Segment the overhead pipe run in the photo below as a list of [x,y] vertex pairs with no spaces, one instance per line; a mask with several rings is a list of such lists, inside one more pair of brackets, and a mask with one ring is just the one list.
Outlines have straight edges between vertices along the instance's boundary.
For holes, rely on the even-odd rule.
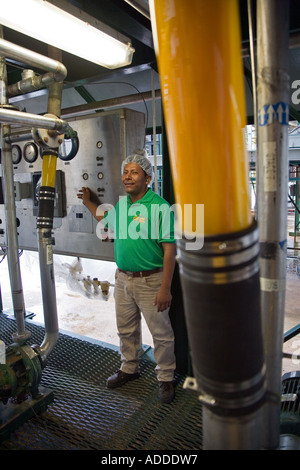
[[67,69],[63,64],[58,61],[51,58],[32,51],[27,49],[23,47],[12,43],[0,37],[0,55],[6,57],[12,58],[18,60],[20,60],[28,65],[46,70],[55,74],[56,80],[54,81],[63,81],[67,74]]
[[1,56],[19,60],[33,67],[35,67],[49,71],[45,74],[40,76],[35,76],[35,74],[31,74],[30,77],[24,77],[23,80],[15,84],[7,86],[6,95],[9,97],[35,90],[49,85],[54,82],[59,82],[64,80],[67,75],[67,69],[61,62],[35,52],[29,50],[21,46],[16,45],[0,37],[0,54]]
[[[246,120],[238,2],[234,0],[192,0],[185,2],[178,0],[150,0],[151,19],[159,70],[176,202],[184,216],[178,221],[184,235],[178,239],[178,258],[194,377],[187,380],[187,387],[195,390],[203,404],[203,449],[260,449],[262,444],[262,409],[265,398],[265,369],[260,306],[259,265],[258,260],[259,250],[257,226],[251,217],[248,174],[248,162],[244,145],[244,128]],[[185,206],[193,204],[195,214],[198,205],[204,205],[204,225],[192,219],[186,224]]]

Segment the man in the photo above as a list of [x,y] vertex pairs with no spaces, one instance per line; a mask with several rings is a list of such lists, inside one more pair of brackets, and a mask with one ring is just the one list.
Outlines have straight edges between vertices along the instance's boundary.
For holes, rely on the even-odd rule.
[[115,302],[117,326],[120,339],[121,367],[117,373],[107,379],[107,388],[115,388],[123,385],[129,381],[139,378],[139,361],[138,352],[141,345],[141,311],[153,338],[154,356],[157,364],[156,371],[159,387],[159,397],[163,403],[170,403],[174,398],[174,386],[173,382],[175,366],[174,335],[169,316],[169,309],[171,302],[171,285],[175,264],[174,217],[169,205],[165,200],[153,192],[148,186],[152,178],[152,165],[143,151],[139,151],[122,162],[122,182],[128,197],[121,198],[114,208],[105,214],[97,212],[97,207],[90,199],[89,188],[83,187],[77,195],[97,220],[103,220],[114,233],[115,243],[115,259],[117,266],[115,286]]

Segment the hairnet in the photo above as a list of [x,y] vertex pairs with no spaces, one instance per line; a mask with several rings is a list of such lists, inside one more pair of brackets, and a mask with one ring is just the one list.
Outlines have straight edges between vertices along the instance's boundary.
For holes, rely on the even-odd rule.
[[137,150],[131,155],[130,155],[122,162],[121,171],[123,174],[124,168],[128,163],[135,163],[137,164],[143,169],[147,176],[150,176],[152,179],[152,165],[148,158],[147,157],[147,152],[144,150]]

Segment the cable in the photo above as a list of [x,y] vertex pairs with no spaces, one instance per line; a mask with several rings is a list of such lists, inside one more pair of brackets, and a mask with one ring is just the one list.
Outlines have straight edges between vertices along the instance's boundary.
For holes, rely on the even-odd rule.
[[142,93],[136,86],[128,82],[117,81],[101,82],[95,81],[97,82],[90,83],[84,86],[86,86],[86,87],[90,85],[90,86],[95,85],[104,85],[119,84],[131,86],[133,88],[134,88],[141,97],[143,101],[145,107],[146,115],[146,123],[145,130],[147,129],[148,125],[148,118],[149,114],[147,105]]

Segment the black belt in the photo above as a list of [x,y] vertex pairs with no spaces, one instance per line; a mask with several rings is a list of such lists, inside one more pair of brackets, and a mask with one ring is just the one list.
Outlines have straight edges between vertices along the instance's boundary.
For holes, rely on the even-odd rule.
[[152,269],[154,270],[140,271],[136,272],[126,271],[118,268],[120,272],[124,273],[129,276],[134,277],[144,277],[163,271],[163,269],[161,266],[160,268]]

